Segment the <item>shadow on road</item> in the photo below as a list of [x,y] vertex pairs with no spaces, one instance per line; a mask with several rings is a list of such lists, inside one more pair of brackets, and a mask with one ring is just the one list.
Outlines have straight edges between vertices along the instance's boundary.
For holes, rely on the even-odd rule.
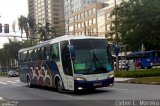
[[[66,90],[62,92],[63,94],[72,95],[91,95],[96,94],[107,93],[108,91],[108,93],[112,91],[110,90],[106,90],[98,88],[98,89],[87,90],[83,90],[74,92],[72,91],[68,91]],[[32,88],[29,89],[33,89],[46,90],[52,92],[58,93],[58,92],[55,88],[40,86],[35,86]],[[24,87],[29,87],[27,85]]]

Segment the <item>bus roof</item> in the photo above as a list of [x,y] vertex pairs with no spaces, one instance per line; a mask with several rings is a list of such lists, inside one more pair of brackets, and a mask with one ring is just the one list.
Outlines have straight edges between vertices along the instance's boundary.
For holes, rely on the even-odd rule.
[[45,46],[43,45],[51,44],[62,41],[66,40],[77,39],[107,39],[104,37],[95,37],[91,36],[79,35],[66,35],[58,37],[57,37],[53,39],[42,42],[41,43],[31,47],[27,48],[20,49],[19,52],[24,52],[28,50],[31,50],[37,48]]
[[142,51],[130,53],[131,54],[135,54],[148,53],[153,52],[155,50],[152,50],[148,51]]

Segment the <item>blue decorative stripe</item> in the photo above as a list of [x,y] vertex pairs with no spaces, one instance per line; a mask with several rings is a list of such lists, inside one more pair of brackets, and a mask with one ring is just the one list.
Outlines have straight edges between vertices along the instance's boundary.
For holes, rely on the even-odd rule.
[[78,90],[78,87],[81,87],[85,89],[91,89],[101,87],[105,87],[109,86],[109,85],[114,83],[114,78],[109,78],[104,80],[90,81],[79,81],[75,80],[74,83],[74,89],[77,90]]

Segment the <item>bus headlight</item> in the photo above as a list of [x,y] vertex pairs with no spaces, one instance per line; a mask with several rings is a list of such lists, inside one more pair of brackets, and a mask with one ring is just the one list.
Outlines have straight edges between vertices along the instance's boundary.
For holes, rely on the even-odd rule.
[[82,81],[83,80],[87,80],[83,77],[74,77],[74,80]]
[[114,76],[114,71],[110,71],[112,72],[109,72],[109,78],[115,77]]

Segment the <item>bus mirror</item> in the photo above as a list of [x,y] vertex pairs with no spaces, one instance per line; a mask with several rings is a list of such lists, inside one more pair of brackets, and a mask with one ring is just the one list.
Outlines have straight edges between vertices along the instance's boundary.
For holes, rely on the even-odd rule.
[[73,45],[71,45],[67,46],[69,47],[70,55],[71,55],[71,59],[73,59],[74,61],[75,57],[75,50]]

